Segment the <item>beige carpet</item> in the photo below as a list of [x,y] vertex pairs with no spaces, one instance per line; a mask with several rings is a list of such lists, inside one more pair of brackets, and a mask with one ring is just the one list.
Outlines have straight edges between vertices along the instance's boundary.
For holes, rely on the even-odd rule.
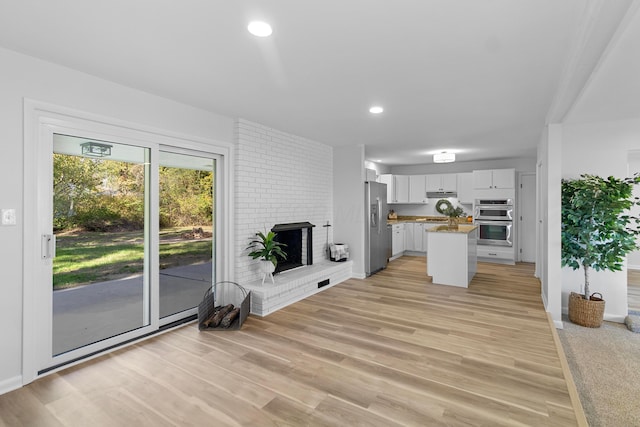
[[640,334],[630,332],[624,324],[604,322],[601,328],[587,328],[576,325],[564,318],[564,329],[558,331],[588,422],[591,427],[607,426],[605,427],[640,426],[640,404],[638,400],[640,388]]

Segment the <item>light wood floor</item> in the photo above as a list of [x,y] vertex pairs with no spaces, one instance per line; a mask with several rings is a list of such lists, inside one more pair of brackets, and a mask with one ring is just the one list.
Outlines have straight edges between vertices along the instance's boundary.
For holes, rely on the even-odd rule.
[[628,309],[635,311],[640,311],[640,270],[627,270],[628,278],[628,285],[627,289],[628,295]]
[[425,274],[425,258],[404,257],[392,262],[386,270],[365,280],[352,279],[263,318],[250,316],[239,332],[199,332],[194,325],[184,327],[44,378],[11,393],[0,396],[0,426],[88,426],[287,425],[452,426],[473,425],[496,426],[572,426],[577,424],[549,323],[540,300],[540,286],[533,276],[533,265],[501,266],[482,263],[469,289],[432,285]]

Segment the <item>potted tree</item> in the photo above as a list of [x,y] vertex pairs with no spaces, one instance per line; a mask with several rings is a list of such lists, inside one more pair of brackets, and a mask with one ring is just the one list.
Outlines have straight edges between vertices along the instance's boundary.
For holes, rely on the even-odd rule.
[[283,249],[287,245],[275,240],[276,233],[272,231],[267,232],[258,232],[254,235],[258,238],[254,238],[246,249],[255,249],[247,255],[255,259],[260,258],[260,268],[263,275],[272,274],[277,266],[278,258],[286,259],[286,254]]
[[591,269],[597,270],[621,271],[626,254],[637,248],[636,236],[640,233],[638,218],[630,215],[628,211],[633,205],[640,205],[637,197],[632,196],[633,185],[640,182],[640,173],[631,178],[618,179],[613,177],[604,178],[584,173],[579,179],[562,180],[562,223],[561,227],[562,241],[561,255],[562,265],[576,270],[582,267],[584,271],[583,295],[572,292],[569,299],[569,317],[572,322],[589,327],[599,327],[602,322],[605,304],[601,294],[590,294],[589,273]]

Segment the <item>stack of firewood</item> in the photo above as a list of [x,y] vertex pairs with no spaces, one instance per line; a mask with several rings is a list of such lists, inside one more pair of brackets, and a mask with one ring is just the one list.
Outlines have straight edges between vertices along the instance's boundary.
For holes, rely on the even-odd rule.
[[202,323],[205,327],[218,328],[216,327],[228,328],[238,316],[240,312],[240,307],[236,307],[232,304],[227,304],[229,305],[215,307],[212,314]]

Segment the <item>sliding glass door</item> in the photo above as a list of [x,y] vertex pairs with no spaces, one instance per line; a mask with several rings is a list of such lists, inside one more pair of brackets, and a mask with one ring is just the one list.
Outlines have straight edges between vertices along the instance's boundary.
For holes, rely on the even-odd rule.
[[219,157],[214,154],[124,138],[112,137],[56,127],[55,131],[41,137],[48,149],[39,151],[38,203],[41,271],[35,297],[39,328],[37,335],[37,371],[41,373],[159,330],[164,326],[195,318],[200,300],[215,280],[216,214],[216,167]]
[[150,251],[149,230],[149,167],[150,149],[146,148],[61,134],[53,134],[53,205],[52,220],[55,237],[55,253],[53,257],[52,318],[52,353],[54,357],[150,325],[149,280],[149,256]]
[[214,271],[214,191],[215,159],[207,157],[164,151],[160,151],[159,165],[159,314],[163,323],[174,319],[182,313],[187,314],[197,307],[207,289],[211,287],[215,276]]

